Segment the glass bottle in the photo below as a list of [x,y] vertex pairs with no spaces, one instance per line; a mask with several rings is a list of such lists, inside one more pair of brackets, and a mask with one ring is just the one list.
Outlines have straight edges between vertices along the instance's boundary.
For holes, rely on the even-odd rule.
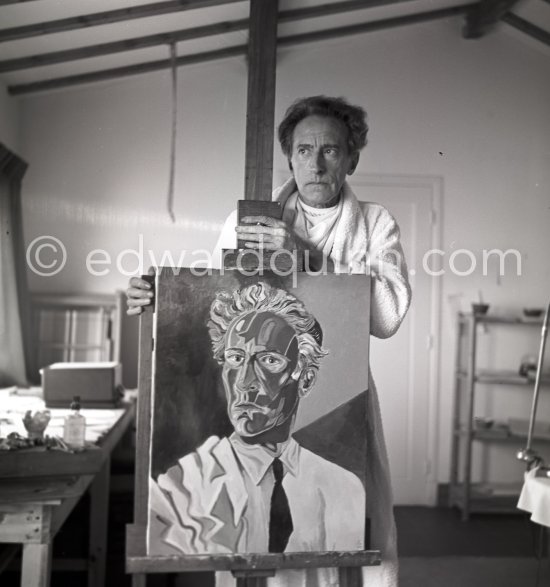
[[72,413],[65,418],[63,439],[66,444],[73,448],[83,448],[85,444],[85,434],[86,422],[84,417],[80,413],[80,396],[74,396],[70,406]]

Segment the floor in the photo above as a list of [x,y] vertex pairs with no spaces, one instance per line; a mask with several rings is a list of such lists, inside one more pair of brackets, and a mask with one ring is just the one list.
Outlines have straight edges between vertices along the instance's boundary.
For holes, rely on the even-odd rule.
[[548,556],[548,535],[546,531],[530,522],[527,515],[475,515],[467,522],[462,522],[457,511],[446,508],[398,507],[395,512],[398,531],[400,559],[400,587],[550,587],[550,560]]
[[[399,540],[400,564],[400,587],[546,587],[550,584],[550,563],[545,535],[523,515],[477,515],[467,522],[462,522],[458,512],[447,508],[396,507],[396,518]],[[124,573],[124,555],[125,525],[132,520],[132,496],[129,492],[112,495],[110,507],[111,521],[109,530],[107,587],[131,587],[130,577]],[[78,557],[87,548],[86,527],[87,505],[85,499],[77,507],[56,539],[53,556],[67,559]],[[178,579],[155,575],[148,580],[148,587],[213,587],[212,575],[200,573],[183,576]],[[84,572],[53,572],[51,587],[58,587],[86,585]],[[0,578],[1,587],[16,587],[19,583],[17,561]]]
[[423,507],[402,507],[395,508],[400,557],[468,556],[475,557],[534,557],[540,544],[540,528],[529,521],[528,516],[520,514],[502,515],[489,514],[472,516],[468,522],[462,522],[458,511],[444,507],[433,508]]

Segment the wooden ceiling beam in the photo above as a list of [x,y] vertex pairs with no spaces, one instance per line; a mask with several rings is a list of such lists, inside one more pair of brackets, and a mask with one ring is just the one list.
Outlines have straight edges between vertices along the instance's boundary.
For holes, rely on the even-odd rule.
[[479,38],[483,36],[492,29],[497,22],[516,4],[518,0],[481,0],[470,9],[466,15],[466,21],[462,33],[464,38],[471,39]]
[[[168,59],[159,60],[104,70],[28,83],[8,86],[8,92],[12,95],[20,95],[40,91],[110,80],[139,74],[148,73],[170,68],[172,60]],[[176,61],[177,67],[244,55],[247,50],[247,45],[240,45],[226,48],[178,57]]]
[[120,9],[44,22],[8,28],[0,30],[0,42],[12,41],[19,39],[69,31],[143,18],[158,16],[171,13],[203,8],[237,2],[243,0],[167,0],[159,3],[141,5]]
[[15,71],[36,67],[40,67],[119,53],[191,40],[248,29],[249,19],[242,19],[234,21],[223,22],[167,33],[162,33],[135,38],[66,50],[34,55],[26,57],[0,61],[0,73]]
[[33,1],[31,0],[0,0],[0,6],[8,5],[26,2]]
[[[392,18],[331,29],[298,34],[284,37],[279,37],[277,41],[278,46],[287,46],[331,38],[376,31],[390,28],[419,23],[457,16],[464,14],[473,4],[464,4],[458,6],[399,17]],[[48,90],[94,82],[165,69],[170,67],[170,59],[165,59],[146,63],[66,77],[8,86],[8,90],[11,95],[20,95],[38,91]],[[178,57],[177,66],[187,65],[246,54],[247,46],[243,45]]]
[[279,46],[292,45],[338,37],[348,36],[356,34],[372,32],[414,24],[418,24],[435,20],[458,16],[466,13],[473,4],[463,4],[446,8],[431,11],[412,14],[375,21],[344,26],[336,28],[297,34],[279,38],[278,42]]
[[[112,54],[202,38],[219,34],[224,34],[248,29],[249,19],[240,20],[223,22],[177,31],[157,34],[72,49],[34,55],[21,58],[0,61],[0,73],[18,71],[35,67],[40,67],[83,59],[99,57]],[[400,0],[349,0],[342,2],[337,2],[299,9],[281,11],[278,16],[278,22],[287,22],[331,15],[373,6],[389,4]]]
[[511,26],[550,47],[550,34],[549,32],[538,27],[512,13],[507,13],[502,17],[502,21]]
[[388,6],[397,3],[402,3],[409,2],[412,0],[343,0],[345,1],[324,4],[296,9],[281,11],[278,16],[279,22],[286,20],[295,20],[306,19],[325,16],[357,10]]
[[[155,4],[151,4],[105,12],[28,25],[0,30],[0,43],[30,37],[62,32],[139,18],[150,17],[193,9],[239,1],[240,0],[172,0]],[[293,20],[323,16],[354,10],[385,6],[400,2],[407,2],[412,0],[345,0],[341,2],[330,3],[306,8],[283,11],[279,12],[279,23],[283,20]]]

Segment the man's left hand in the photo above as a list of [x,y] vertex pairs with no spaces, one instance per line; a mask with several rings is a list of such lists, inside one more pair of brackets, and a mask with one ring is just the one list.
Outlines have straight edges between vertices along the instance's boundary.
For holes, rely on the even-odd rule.
[[281,249],[290,250],[301,248],[296,237],[285,221],[261,215],[263,216],[248,216],[241,219],[242,224],[236,227],[238,238],[246,241],[245,246],[252,249],[263,249],[272,251]]

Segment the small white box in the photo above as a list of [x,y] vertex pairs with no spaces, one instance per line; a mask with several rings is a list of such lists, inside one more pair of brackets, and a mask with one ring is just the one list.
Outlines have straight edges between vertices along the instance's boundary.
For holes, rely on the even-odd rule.
[[82,408],[113,408],[119,404],[123,396],[122,377],[122,367],[120,363],[114,362],[69,362],[65,363],[55,363],[41,369],[42,385],[46,407],[68,408],[74,397],[79,395]]

